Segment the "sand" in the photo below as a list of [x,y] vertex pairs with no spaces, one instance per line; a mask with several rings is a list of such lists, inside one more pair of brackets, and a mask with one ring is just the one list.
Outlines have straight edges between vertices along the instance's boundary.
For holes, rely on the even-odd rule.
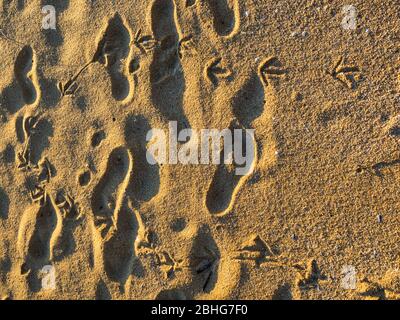
[[[400,13],[398,1],[355,0],[351,3],[357,11],[354,28],[347,28],[345,1],[305,0],[119,0],[0,1],[0,299],[395,299],[400,297],[399,267],[400,182],[400,61],[399,57]],[[235,175],[233,165],[175,164],[150,165],[146,158],[148,130],[156,128],[167,130],[170,121],[176,121],[178,128],[253,128],[256,150],[253,173],[244,177]],[[43,29],[43,6],[53,4],[56,10],[56,29]]]

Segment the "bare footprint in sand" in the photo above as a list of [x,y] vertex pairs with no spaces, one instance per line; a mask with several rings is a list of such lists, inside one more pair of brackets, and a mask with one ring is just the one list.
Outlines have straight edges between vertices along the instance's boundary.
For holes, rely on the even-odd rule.
[[151,23],[153,35],[156,42],[159,43],[159,47],[155,51],[154,60],[151,69],[151,83],[161,83],[171,77],[174,77],[180,69],[180,63],[178,53],[179,36],[177,22],[175,18],[175,3],[171,0],[155,0],[152,5],[151,10]]
[[176,8],[173,0],[155,0],[152,5],[150,14],[152,31],[154,39],[159,45],[154,49],[153,60],[150,67],[150,80],[152,85],[151,92],[151,98],[153,103],[164,117],[170,121],[177,121],[179,131],[189,127],[188,121],[184,113],[183,106],[183,98],[185,87],[185,79],[182,73],[182,68],[179,55],[180,32],[178,23],[176,19]]
[[125,126],[125,138],[126,144],[131,151],[135,165],[132,174],[132,176],[134,183],[131,188],[132,195],[136,201],[143,201],[147,202],[157,195],[160,190],[160,170],[159,165],[150,165],[147,159],[147,146],[146,135],[151,129],[149,122],[144,116],[130,116],[126,119]]
[[253,127],[254,121],[264,114],[265,109],[267,109],[266,116],[263,121],[265,129],[264,137],[271,140],[271,150],[258,150],[257,146],[257,142],[252,131],[246,131],[245,137],[241,137],[243,142],[239,153],[243,154],[245,150],[253,155],[251,164],[245,167],[249,169],[242,175],[237,174],[238,165],[234,161],[233,165],[224,165],[224,159],[225,155],[223,150],[221,154],[221,163],[217,169],[209,188],[206,199],[206,205],[210,213],[216,215],[226,215],[232,208],[237,194],[241,187],[254,170],[257,164],[259,156],[266,157],[273,153],[272,159],[268,163],[275,163],[276,157],[275,146],[271,121],[273,114],[271,107],[275,102],[266,100],[272,98],[270,92],[265,91],[270,85],[271,80],[285,75],[287,71],[283,69],[282,65],[276,57],[272,57],[262,61],[258,68],[258,74],[254,73],[244,84],[238,92],[229,103],[233,114],[237,120],[238,124],[231,124],[231,129],[249,129]]
[[121,283],[125,283],[131,271],[133,261],[135,256],[134,245],[138,231],[138,224],[136,220],[135,213],[128,204],[127,189],[131,177],[133,166],[132,156],[126,148],[120,147],[113,150],[109,157],[106,170],[98,185],[95,187],[92,199],[92,208],[94,216],[96,228],[101,237],[101,246],[100,251],[105,271],[110,280]]
[[26,104],[30,105],[36,102],[38,97],[36,73],[35,69],[36,67],[35,54],[33,50],[30,46],[26,46],[21,49],[16,59],[14,68],[14,72],[17,82],[21,88],[23,99]]
[[256,142],[253,134],[249,131],[245,131],[243,127],[236,125],[231,125],[232,141],[234,141],[234,136],[242,139],[242,143],[235,144],[235,148],[238,148],[237,153],[241,155],[245,153],[245,151],[252,155],[251,163],[244,164],[238,163],[235,158],[229,165],[229,154],[225,155],[225,149],[222,150],[220,158],[220,164],[218,166],[208,190],[206,197],[206,205],[209,212],[213,215],[223,216],[228,213],[232,209],[236,195],[243,184],[248,177],[253,171],[257,160],[257,151]]
[[125,61],[129,57],[131,36],[128,26],[124,22],[119,14],[117,12],[108,22],[107,28],[102,35],[99,42],[92,62],[98,62],[106,67],[111,79],[112,94],[115,99],[119,101],[125,100],[129,95],[132,88],[129,80],[125,73],[127,68]]
[[51,197],[44,195],[45,198],[41,206],[33,205],[24,212],[20,225],[18,235],[18,241],[17,246],[20,257],[23,262],[21,266],[21,274],[28,277],[28,285],[32,291],[39,291],[39,284],[38,273],[45,265],[50,264],[53,239],[58,219]]

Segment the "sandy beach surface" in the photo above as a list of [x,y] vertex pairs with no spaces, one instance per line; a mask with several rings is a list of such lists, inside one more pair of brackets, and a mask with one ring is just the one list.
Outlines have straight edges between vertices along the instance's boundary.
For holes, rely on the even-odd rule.
[[[400,299],[400,50],[400,8],[398,0],[276,0],[1,0],[0,13],[0,299],[380,299]],[[195,150],[196,138],[175,142],[170,139],[173,124],[178,132],[212,129],[254,133],[242,147],[252,146],[248,174],[238,175],[236,158],[232,163],[181,163],[186,150]],[[174,144],[182,151],[177,162],[149,163],[148,151],[154,141],[147,139],[150,129],[166,132],[168,151]]]

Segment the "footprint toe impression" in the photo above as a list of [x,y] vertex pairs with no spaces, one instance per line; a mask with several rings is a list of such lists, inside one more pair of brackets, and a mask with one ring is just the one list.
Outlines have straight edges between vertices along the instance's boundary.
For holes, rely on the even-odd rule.
[[227,37],[232,35],[237,28],[238,20],[237,14],[238,6],[237,0],[206,0],[203,5],[205,12],[212,16],[213,24],[215,32],[220,36]]
[[29,105],[35,103],[37,99],[37,92],[35,83],[35,72],[34,68],[35,64],[35,55],[33,50],[30,46],[26,46],[21,49],[18,55],[15,62],[14,71],[16,79],[21,89],[23,98],[25,103]]
[[124,72],[125,67],[124,60],[129,56],[129,46],[131,38],[128,28],[124,23],[119,14],[115,14],[109,21],[106,29],[98,44],[97,50],[93,58],[93,62],[98,62],[106,67],[111,79],[112,93],[113,97],[120,102],[128,97],[130,90],[130,86],[129,81]]

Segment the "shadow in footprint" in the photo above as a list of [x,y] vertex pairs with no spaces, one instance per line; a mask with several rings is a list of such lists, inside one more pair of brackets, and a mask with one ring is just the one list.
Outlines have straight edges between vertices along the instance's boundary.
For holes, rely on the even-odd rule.
[[23,99],[25,103],[29,105],[34,103],[37,99],[37,89],[33,81],[34,73],[35,55],[33,49],[27,45],[22,48],[17,57],[15,63],[14,68],[14,72],[16,80],[21,90]]
[[104,281],[102,280],[101,279],[97,285],[96,292],[96,300],[112,300],[112,297]]
[[131,37],[128,28],[124,23],[122,19],[117,12],[109,21],[106,29],[98,45],[97,50],[93,58],[93,62],[97,62],[105,66],[111,78],[112,94],[116,100],[121,101],[128,97],[130,90],[130,83],[123,70],[125,69],[124,60],[129,56]]
[[62,96],[61,95],[57,85],[58,81],[55,79],[46,79],[42,76],[41,75],[41,80],[39,80],[40,86],[42,88],[41,97],[42,95],[41,103],[47,108],[51,108],[57,105],[57,104],[60,100]]
[[17,3],[17,10],[20,11],[24,9],[25,7],[25,0],[18,0]]
[[54,130],[51,122],[47,119],[42,118],[38,122],[35,127],[34,133],[31,135],[30,146],[30,154],[31,158],[30,160],[34,163],[38,163],[42,157],[42,153],[43,153],[45,149],[49,147],[49,138],[53,136]]
[[50,240],[56,225],[57,218],[53,207],[50,201],[47,201],[44,207],[41,207],[38,211],[36,217],[36,223],[34,232],[29,242],[28,252],[29,260],[35,264],[41,265],[49,261],[50,255]]
[[[230,127],[232,134],[232,141],[234,141],[234,154],[233,161],[229,161],[229,153],[222,150],[220,158],[220,163],[218,166],[206,196],[206,205],[210,213],[214,215],[224,215],[228,213],[233,206],[236,195],[245,179],[252,173],[256,159],[257,150],[255,140],[253,135],[245,130],[242,126],[232,124]],[[236,156],[244,157],[242,158],[243,163],[238,163]],[[242,139],[240,144],[238,139]]]
[[8,196],[2,188],[0,186],[0,219],[6,219],[8,218],[9,210],[9,198]]
[[3,151],[0,155],[0,159],[6,164],[10,164],[14,162],[15,160],[15,151],[14,147],[10,144],[7,144],[6,148]]
[[213,17],[213,24],[215,30],[219,36],[229,36],[233,31],[235,27],[235,18],[234,5],[236,5],[235,0],[206,0],[205,2],[208,7],[207,9],[212,13]]
[[174,289],[170,289],[162,290],[158,293],[156,295],[154,298],[154,300],[162,300],[167,301],[178,300],[187,300],[187,298],[183,290],[175,288]]
[[83,112],[87,109],[89,104],[88,103],[87,98],[84,96],[78,96],[77,98],[73,97],[74,105],[82,112]]
[[[210,229],[207,225],[203,224],[199,226],[195,225],[190,226],[184,236],[186,241],[190,243],[189,251],[185,257],[185,263],[188,267],[190,281],[185,282],[182,286],[159,291],[154,298],[156,300],[191,300],[207,296],[215,289],[219,290],[218,286],[221,260],[221,253],[211,233]],[[225,285],[223,283],[221,287],[225,289]]]
[[26,0],[3,0],[2,3],[2,11],[2,15],[6,16],[8,15],[10,11],[15,10],[21,11],[26,8],[25,7]]
[[150,67],[150,80],[152,84],[152,101],[163,116],[168,120],[178,122],[178,130],[189,128],[189,124],[183,109],[183,97],[185,89],[185,79],[182,73],[182,68],[179,57],[178,49],[179,43],[179,39],[177,22],[175,18],[175,5],[173,0],[155,0],[152,5],[151,12],[151,17],[153,37],[159,45],[154,49],[153,61]]
[[290,284],[286,283],[287,284],[284,284],[277,289],[276,289],[274,293],[273,292],[272,300],[293,300],[292,291]]
[[21,94],[19,84],[15,81],[12,82],[12,83],[4,88],[0,95],[0,102],[5,108],[8,113],[13,114],[19,111],[25,104],[24,100]]
[[127,144],[132,152],[134,163],[132,185],[132,191],[134,198],[138,201],[150,201],[159,191],[160,183],[159,168],[159,164],[152,165],[148,163],[146,156],[147,149],[146,147],[147,143],[146,138],[147,133],[151,128],[147,120],[142,116],[130,116],[125,123],[125,140]]
[[110,280],[124,284],[131,273],[134,259],[135,258],[134,245],[138,232],[138,225],[135,214],[128,204],[127,190],[131,180],[133,164],[131,155],[126,148],[120,147],[113,150],[109,157],[106,170],[98,185],[95,188],[92,200],[92,208],[95,218],[95,224],[103,240],[103,260],[105,271]]
[[258,75],[254,74],[244,85],[238,93],[234,97],[231,104],[232,106],[232,110],[234,114],[238,120],[245,128],[249,128],[254,120],[261,116],[264,110],[265,100],[264,86],[260,79]]

